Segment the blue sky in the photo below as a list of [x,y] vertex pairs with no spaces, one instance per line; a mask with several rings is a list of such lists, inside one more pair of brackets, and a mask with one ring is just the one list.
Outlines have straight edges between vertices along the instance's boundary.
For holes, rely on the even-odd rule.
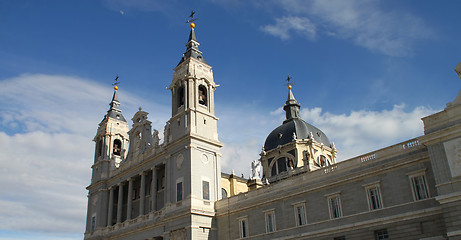
[[220,118],[218,128],[220,139],[226,145],[223,149],[223,171],[248,175],[251,161],[256,159],[267,135],[284,120],[282,108],[287,96],[284,80],[289,73],[295,83],[293,91],[302,108],[301,114],[306,121],[322,129],[339,150],[339,160],[343,160],[422,135],[423,127],[420,118],[441,110],[458,95],[461,85],[453,69],[461,61],[459,1],[446,1],[310,0],[265,1],[221,0],[171,1],[149,0],[24,1],[0,0],[0,153],[0,189],[0,239],[82,239],[84,230],[86,209],[86,187],[89,183],[94,145],[92,139],[112,97],[112,83],[117,73],[121,82],[119,93],[125,118],[130,119],[140,106],[148,112],[154,128],[161,131],[171,115],[169,85],[175,67],[181,58],[190,29],[185,22],[191,10],[197,11],[196,34],[205,58],[213,68],[215,81],[220,85],[216,92],[216,114]]

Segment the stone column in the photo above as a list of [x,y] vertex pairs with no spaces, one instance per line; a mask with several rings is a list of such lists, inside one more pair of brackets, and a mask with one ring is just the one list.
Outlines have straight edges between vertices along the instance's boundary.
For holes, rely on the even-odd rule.
[[143,172],[139,175],[141,175],[141,179],[140,194],[140,201],[139,212],[139,216],[144,215],[145,213],[144,209],[145,209],[145,176],[146,178],[145,172]]
[[154,213],[156,210],[157,186],[157,180],[156,167],[152,168],[152,174],[151,191],[151,199],[152,197],[151,205],[151,209]]
[[133,183],[133,179],[131,178],[129,179],[128,180],[128,189],[127,206],[127,220],[131,219],[132,213],[132,201]]
[[121,223],[122,221],[122,216],[123,198],[123,184],[121,183],[118,184],[119,188],[118,196],[117,213],[117,223]]
[[107,226],[112,226],[113,209],[114,193],[114,188],[112,187],[110,187],[109,191],[109,196],[108,213]]
[[168,175],[169,171],[168,170],[170,166],[171,157],[170,156],[169,161],[163,163],[165,164],[164,171],[165,181],[164,198],[164,206],[171,202],[170,197],[170,189],[172,189],[172,187],[170,185],[170,179],[171,181],[169,174]]

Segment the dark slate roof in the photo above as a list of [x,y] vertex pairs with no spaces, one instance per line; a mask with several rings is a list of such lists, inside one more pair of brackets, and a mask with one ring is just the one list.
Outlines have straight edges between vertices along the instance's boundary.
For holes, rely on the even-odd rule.
[[188,41],[186,44],[186,48],[187,47],[186,51],[178,64],[179,65],[187,59],[192,57],[206,64],[208,64],[202,55],[202,52],[198,49],[199,45],[200,45],[196,39],[194,28],[191,28],[191,30]]
[[294,132],[297,139],[311,139],[310,133],[312,133],[312,136],[317,142],[322,143],[326,146],[331,147],[330,141],[324,133],[319,129],[305,122],[300,116],[299,112],[300,106],[297,102],[290,88],[289,89],[288,98],[283,108],[286,113],[286,119],[281,126],[278,127],[270,133],[266,139],[264,146],[265,151],[271,150],[277,147],[277,146],[286,144],[294,140]]
[[109,117],[120,120],[121,121],[126,122],[126,121],[124,117],[120,108],[120,103],[118,99],[118,94],[116,89],[114,92],[114,94],[112,100],[110,104],[110,108],[104,118],[105,120],[108,116]]
[[322,143],[326,146],[330,147],[330,142],[326,135],[319,129],[312,125],[307,123],[301,118],[294,118],[286,122],[278,127],[270,133],[266,139],[264,146],[265,151],[268,151],[274,149],[279,145],[283,145],[293,141],[293,133],[297,133],[296,134],[297,139],[310,139],[310,132],[312,132],[314,138],[317,142]]

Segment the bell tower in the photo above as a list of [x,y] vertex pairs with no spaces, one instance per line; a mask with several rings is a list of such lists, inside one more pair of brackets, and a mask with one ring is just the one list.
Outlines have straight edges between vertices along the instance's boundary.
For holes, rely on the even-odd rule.
[[107,220],[107,208],[105,207],[108,201],[108,195],[106,190],[106,181],[110,176],[110,172],[119,166],[120,162],[125,159],[128,147],[129,140],[128,135],[129,126],[124,117],[120,108],[120,104],[117,91],[118,87],[114,85],[114,92],[110,107],[103,119],[100,123],[95,138],[94,136],[95,148],[94,163],[92,167],[92,175],[91,184],[86,188],[89,190],[88,199],[87,224],[87,231],[106,226]]
[[218,85],[214,82],[212,68],[205,60],[199,48],[199,43],[196,38],[195,31],[195,24],[191,22],[191,28],[189,38],[186,44],[186,50],[179,63],[174,70],[172,81],[169,87],[172,94],[172,116],[165,126],[164,137],[164,144],[169,153],[166,165],[167,181],[167,204],[182,204],[189,207],[190,221],[191,228],[184,228],[186,232],[186,237],[179,239],[209,239],[204,235],[213,236],[216,228],[212,220],[214,216],[214,201],[221,199],[221,155],[220,150],[222,143],[218,140],[217,123],[218,119],[215,115],[214,93]]
[[195,24],[191,23],[191,30],[188,41],[186,45],[187,49],[176,68],[174,70],[173,79],[169,87],[172,93],[172,117],[169,122],[171,129],[170,135],[168,141],[174,141],[186,135],[193,135],[203,137],[216,142],[218,141],[217,124],[218,119],[215,115],[214,107],[214,93],[218,85],[214,82],[212,69],[205,60],[199,48],[199,43],[196,38],[195,31]]

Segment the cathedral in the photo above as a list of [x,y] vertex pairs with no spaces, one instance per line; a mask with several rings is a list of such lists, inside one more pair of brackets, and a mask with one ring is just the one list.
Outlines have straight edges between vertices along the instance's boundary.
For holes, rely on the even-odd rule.
[[[163,240],[190,239],[324,239],[334,240],[357,239],[418,239],[422,240],[461,239],[461,94],[442,111],[423,118],[424,135],[339,162],[336,161],[337,148],[321,130],[303,120],[299,115],[300,105],[288,84],[288,97],[283,107],[287,118],[267,136],[258,161],[251,162],[252,173],[249,179],[221,172],[221,143],[218,137],[218,127],[214,101],[217,85],[213,78],[213,71],[200,50],[195,31],[195,25],[191,22],[191,29],[185,52],[175,68],[170,86],[172,113],[163,130],[164,136],[161,143],[158,130],[153,129],[147,113],[140,108],[128,122],[123,115],[116,85],[109,110],[100,123],[95,138],[95,151],[91,183],[88,187],[88,203],[85,239]],[[461,77],[461,63],[455,69]]]

